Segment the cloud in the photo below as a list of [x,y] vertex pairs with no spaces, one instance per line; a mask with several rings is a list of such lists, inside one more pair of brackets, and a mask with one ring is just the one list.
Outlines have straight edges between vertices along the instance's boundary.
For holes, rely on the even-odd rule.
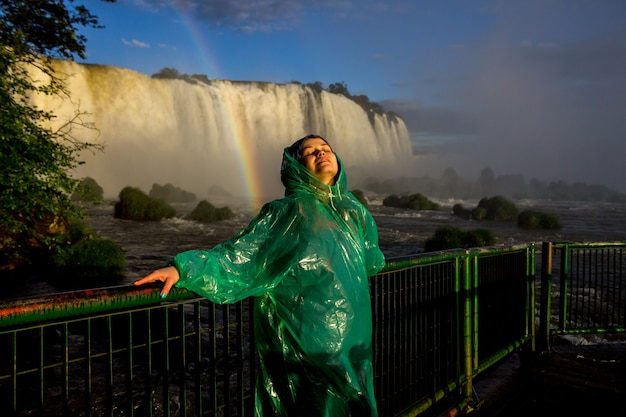
[[536,178],[549,181],[564,180],[570,182],[601,183],[626,193],[626,180],[623,176],[623,156],[626,152],[626,28],[554,42],[549,40],[512,42],[508,26],[502,25],[487,35],[481,43],[464,52],[463,64],[456,67],[454,75],[448,74],[447,83],[438,85],[449,99],[445,106],[424,106],[418,101],[388,101],[383,103],[385,109],[397,112],[404,117],[417,153],[427,155],[420,165],[423,174],[436,175],[447,167],[453,167],[461,174],[475,178],[482,168],[490,167],[498,174],[523,174],[527,179]]
[[131,47],[148,48],[151,46],[149,45],[151,44],[140,41],[134,39],[131,41],[125,40],[127,39],[122,38],[122,43],[127,46]]
[[[209,1],[203,0],[183,0],[177,2],[176,9],[189,17],[203,22],[210,26],[232,29],[243,32],[265,32],[290,30],[299,25],[303,18],[306,9],[323,9],[331,12],[338,16],[352,7],[352,3],[344,0],[268,0],[264,1],[216,0]],[[136,4],[153,11],[160,11],[168,8],[170,2],[162,0],[136,0]]]

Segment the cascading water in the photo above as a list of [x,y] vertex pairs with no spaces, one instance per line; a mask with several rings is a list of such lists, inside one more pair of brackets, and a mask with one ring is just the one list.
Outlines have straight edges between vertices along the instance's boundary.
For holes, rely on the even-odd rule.
[[35,104],[53,111],[59,124],[63,124],[78,112],[87,112],[81,119],[94,125],[98,131],[74,126],[73,135],[81,140],[104,144],[104,152],[86,153],[80,156],[86,162],[74,173],[78,177],[93,177],[104,189],[105,197],[114,198],[123,187],[129,185],[149,191],[153,184],[171,184],[193,192],[200,198],[206,198],[209,188],[218,186],[235,196],[248,196],[254,192],[261,201],[282,195],[279,173],[282,148],[305,134],[316,133],[326,137],[344,161],[352,190],[369,177],[388,178],[409,173],[412,155],[408,132],[403,121],[395,116],[378,114],[370,118],[360,106],[348,98],[294,83],[289,84],[219,81],[192,84],[183,80],[157,79],[126,69],[111,66],[78,64],[70,61],[55,61],[56,74],[65,79],[69,99],[37,97]]

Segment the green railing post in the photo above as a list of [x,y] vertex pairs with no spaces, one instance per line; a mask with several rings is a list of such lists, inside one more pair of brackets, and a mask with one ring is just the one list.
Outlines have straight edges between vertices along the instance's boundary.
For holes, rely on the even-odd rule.
[[538,341],[541,351],[551,351],[550,330],[551,304],[552,292],[552,263],[553,259],[552,250],[552,242],[543,242],[542,247],[542,260],[541,285],[541,289],[539,335]]
[[464,362],[464,372],[466,379],[463,385],[463,390],[462,394],[466,402],[472,402],[473,390],[472,380],[476,348],[476,340],[473,323],[475,318],[473,313],[475,306],[472,277],[476,274],[472,273],[470,266],[474,266],[470,261],[470,257],[467,252],[462,258],[463,264],[463,276],[461,277],[463,282],[463,338],[464,342],[463,346]]
[[535,313],[535,277],[536,273],[535,244],[532,244],[527,250],[527,289],[528,293],[527,310],[527,331],[530,336],[530,349],[533,354],[536,350],[536,336]]
[[560,259],[560,271],[559,278],[560,286],[559,309],[559,331],[564,332],[567,328],[567,314],[569,291],[569,259],[570,247],[568,244],[564,244],[559,251],[561,252]]

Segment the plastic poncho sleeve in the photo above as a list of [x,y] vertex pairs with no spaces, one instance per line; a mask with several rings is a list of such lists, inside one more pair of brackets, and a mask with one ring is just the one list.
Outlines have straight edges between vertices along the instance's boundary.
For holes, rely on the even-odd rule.
[[180,253],[174,257],[173,264],[179,270],[180,278],[175,287],[188,289],[216,303],[234,303],[250,296],[257,296],[276,286],[292,266],[290,262],[297,243],[295,218],[284,213],[288,206],[277,200],[266,204],[246,228],[229,240],[220,244],[209,250],[193,250]]
[[385,258],[378,245],[379,240],[377,227],[373,218],[368,210],[365,209],[364,245],[367,276],[371,277],[377,274],[385,265]]

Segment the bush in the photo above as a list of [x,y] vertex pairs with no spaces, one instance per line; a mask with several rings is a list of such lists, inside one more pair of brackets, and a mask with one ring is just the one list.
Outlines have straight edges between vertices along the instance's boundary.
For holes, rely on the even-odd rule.
[[119,201],[115,204],[114,217],[122,219],[150,221],[157,221],[166,218],[170,218],[176,215],[175,209],[162,200],[158,199],[153,199],[137,188],[127,186],[119,192]]
[[464,208],[461,204],[457,203],[452,207],[452,211],[454,215],[464,218],[468,219],[471,218],[471,210],[468,210]]
[[126,260],[122,249],[113,240],[96,238],[94,239],[84,239],[62,250],[51,258],[51,263],[55,270],[51,276],[53,285],[65,288],[91,288],[104,284],[109,284],[118,279],[126,268]]
[[358,189],[354,189],[356,190],[352,190],[351,192],[354,196],[361,204],[367,208],[369,207],[368,204],[368,202],[363,192],[364,191],[362,191]]
[[73,201],[81,201],[86,202],[99,203],[103,201],[103,189],[92,177],[86,177],[81,180],[81,182],[76,191],[73,193],[72,198]]
[[495,238],[489,230],[483,229],[477,229],[468,231],[462,233],[464,245],[463,248],[469,248],[478,247],[491,246],[495,244]]
[[229,219],[233,217],[234,215],[231,209],[228,207],[217,208],[209,202],[205,200],[201,200],[198,204],[194,209],[187,217],[187,219],[204,223],[217,221]]
[[437,229],[432,237],[426,240],[425,245],[425,251],[427,252],[450,249],[461,248],[468,248],[486,246],[490,246],[495,243],[495,239],[489,230],[481,229],[466,231],[462,231],[453,227],[444,226]]
[[197,197],[194,193],[186,191],[169,183],[163,186],[155,183],[152,187],[148,195],[152,198],[156,199],[160,199],[165,201],[169,203],[181,203],[192,202],[197,201]]
[[551,214],[530,210],[524,210],[519,215],[517,221],[518,226],[525,229],[560,229],[562,226],[561,222],[558,216]]
[[76,220],[69,223],[68,229],[66,233],[62,236],[62,241],[65,246],[69,245],[74,244],[82,240],[89,239],[95,239],[99,237],[94,230],[83,222],[78,220]]
[[123,252],[117,243],[108,239],[97,238],[93,239],[85,239],[69,246],[52,257],[52,263],[54,267],[61,268],[69,268],[75,271],[74,276],[89,277],[95,274],[99,276],[109,276],[122,273],[126,266],[126,260]]
[[415,210],[439,210],[439,204],[431,201],[421,194],[417,193],[418,194],[405,195],[401,196],[391,195],[387,197],[383,200],[383,205],[388,207],[407,208]]
[[501,196],[493,196],[495,197],[481,199],[477,207],[482,208],[486,210],[486,218],[490,220],[501,221],[513,221],[517,219],[518,215],[518,210],[514,203]]
[[487,217],[487,211],[485,208],[481,207],[477,207],[471,210],[471,219],[474,220],[478,221],[485,220]]

